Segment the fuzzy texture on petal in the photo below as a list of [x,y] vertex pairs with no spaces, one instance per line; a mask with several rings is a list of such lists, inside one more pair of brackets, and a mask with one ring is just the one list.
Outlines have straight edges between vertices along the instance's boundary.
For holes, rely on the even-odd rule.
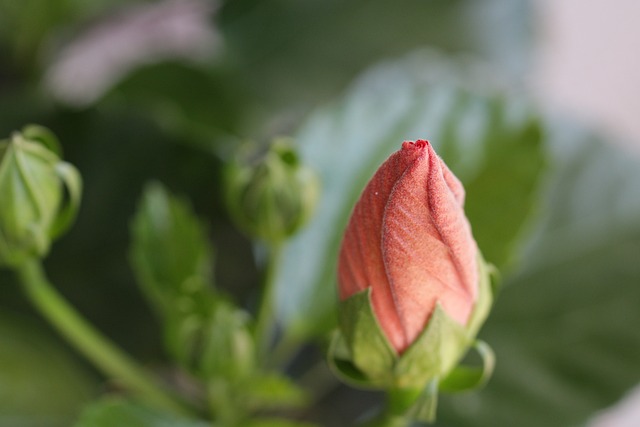
[[428,141],[419,140],[415,142],[404,142],[401,149],[392,155],[383,163],[365,188],[354,209],[345,233],[340,251],[338,265],[339,296],[343,300],[367,288],[372,287],[371,297],[375,314],[385,334],[398,353],[402,353],[415,340],[425,327],[437,303],[441,304],[447,314],[462,325],[466,325],[474,306],[478,291],[477,247],[463,209],[464,189],[459,181],[436,154]]

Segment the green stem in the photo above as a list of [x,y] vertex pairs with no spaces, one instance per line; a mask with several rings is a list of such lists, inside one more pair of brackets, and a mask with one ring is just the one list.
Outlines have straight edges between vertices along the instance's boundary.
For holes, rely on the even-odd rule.
[[143,399],[162,408],[171,410],[177,413],[187,413],[186,409],[169,395],[140,367],[125,353],[104,337],[79,314],[55,289],[47,279],[39,260],[32,259],[24,262],[16,268],[27,296],[44,317],[48,319],[68,341],[106,375],[120,381]]
[[263,283],[262,295],[257,315],[255,332],[258,346],[258,356],[260,361],[264,363],[268,360],[275,329],[273,308],[274,309],[275,280],[277,269],[279,265],[282,253],[282,243],[270,243],[267,248],[267,260]]
[[437,379],[429,384],[425,390],[418,390],[392,389],[387,391],[387,404],[384,411],[379,416],[365,424],[365,427],[407,427],[411,425],[413,421],[418,420],[431,423],[435,421],[436,408],[437,402]]

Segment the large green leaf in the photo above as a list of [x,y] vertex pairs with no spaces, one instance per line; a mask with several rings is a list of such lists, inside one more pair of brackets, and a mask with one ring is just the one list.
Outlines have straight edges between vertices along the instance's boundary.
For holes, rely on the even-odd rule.
[[96,391],[89,376],[65,350],[49,337],[33,328],[25,319],[3,313],[0,317],[0,426],[15,427],[58,427],[68,426],[85,402],[89,400]]
[[640,323],[640,196],[640,154],[628,153],[585,132],[563,130],[554,132],[548,147],[554,161],[553,173],[549,179],[545,208],[525,257],[525,262],[520,272],[509,281],[481,335],[494,347],[497,357],[496,371],[487,388],[479,392],[443,399],[442,418],[444,425],[490,427],[554,427],[581,425],[596,411],[612,404],[640,380],[640,335],[637,328]]
[[343,230],[355,200],[375,170],[391,153],[399,149],[403,140],[428,139],[467,187],[467,210],[475,234],[486,259],[500,267],[506,264],[536,198],[536,185],[543,165],[540,126],[523,103],[509,100],[498,91],[486,93],[471,89],[472,83],[492,81],[492,77],[465,61],[446,61],[436,54],[427,52],[411,55],[399,61],[387,63],[375,68],[359,79],[343,99],[312,116],[297,136],[302,157],[320,173],[324,190],[316,215],[309,226],[293,239],[286,249],[284,265],[278,275],[279,315],[298,334],[324,331],[334,323],[336,258]]

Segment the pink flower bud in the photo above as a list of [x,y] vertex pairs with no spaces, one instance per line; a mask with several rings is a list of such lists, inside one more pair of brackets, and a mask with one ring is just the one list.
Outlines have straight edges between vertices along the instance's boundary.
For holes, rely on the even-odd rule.
[[339,296],[343,300],[370,287],[373,310],[380,326],[391,344],[399,354],[406,350],[424,329],[438,302],[451,319],[465,326],[471,316],[478,294],[478,250],[463,209],[464,190],[460,182],[437,155],[428,141],[419,140],[415,142],[404,142],[401,149],[384,162],[367,185],[355,206],[344,236],[339,256],[338,272]]

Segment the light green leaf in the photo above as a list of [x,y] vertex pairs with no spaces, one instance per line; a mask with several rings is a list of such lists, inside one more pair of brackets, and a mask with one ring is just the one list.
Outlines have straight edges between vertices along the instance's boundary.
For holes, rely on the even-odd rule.
[[480,79],[488,88],[494,76],[475,69],[473,63],[462,61],[447,61],[435,53],[424,52],[373,68],[356,82],[343,99],[311,116],[297,135],[302,158],[321,175],[323,191],[317,211],[310,225],[294,238],[286,248],[284,265],[278,277],[278,308],[281,319],[299,336],[327,331],[334,322],[336,258],[343,231],[354,203],[376,168],[393,152],[399,149],[403,140],[429,139],[450,167],[469,189],[467,193],[467,210],[481,249],[486,259],[500,268],[507,263],[536,199],[536,187],[542,166],[540,126],[524,103],[511,100],[500,90],[482,92],[470,88]]
[[497,362],[493,378],[482,391],[443,399],[440,415],[445,425],[484,427],[522,427],[582,425],[595,412],[612,404],[640,380],[640,336],[638,332],[640,287],[640,156],[623,150],[586,132],[563,129],[554,132],[548,146],[554,164],[547,188],[545,208],[524,258],[523,268],[511,279],[494,306],[494,312],[480,334],[495,350]]
[[179,418],[172,414],[163,413],[132,402],[114,398],[99,401],[87,407],[83,412],[79,420],[73,427],[184,427],[210,427],[213,425],[207,422],[183,418]]
[[36,330],[26,319],[2,313],[0,317],[0,335],[2,342],[0,346],[0,425],[15,427],[66,427],[75,417],[85,403],[92,398],[97,389],[91,378],[65,350],[48,336]]

